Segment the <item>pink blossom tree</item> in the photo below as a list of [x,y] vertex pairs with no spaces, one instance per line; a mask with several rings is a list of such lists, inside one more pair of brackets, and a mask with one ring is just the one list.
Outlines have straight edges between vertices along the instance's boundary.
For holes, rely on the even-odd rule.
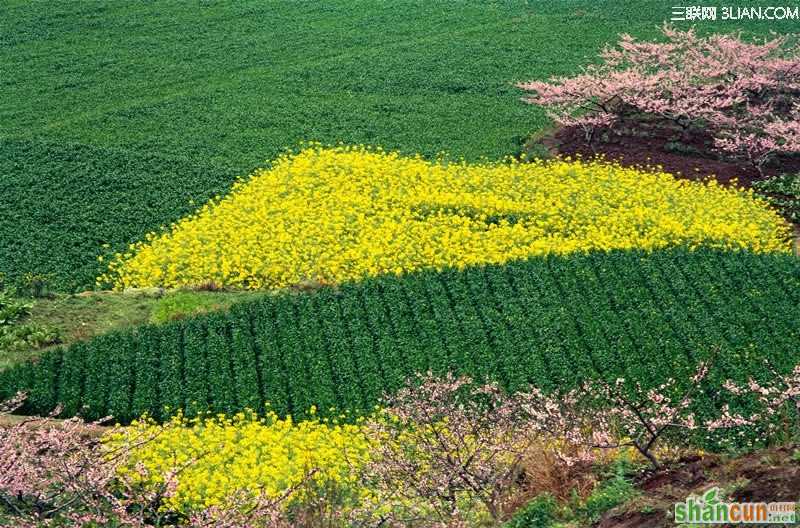
[[562,126],[582,128],[587,142],[592,145],[598,130],[628,125],[649,125],[665,130],[675,130],[684,141],[689,138],[693,127],[702,129],[713,137],[716,150],[722,155],[748,160],[759,172],[776,154],[800,152],[800,108],[794,103],[800,95],[800,46],[781,36],[755,43],[744,41],[740,34],[699,37],[693,29],[682,31],[663,26],[664,42],[639,42],[629,35],[622,35],[616,47],[607,47],[601,52],[601,64],[589,65],[580,75],[519,83],[518,87],[531,93],[523,100],[546,108],[553,119]]
[[538,438],[536,429],[529,426],[524,404],[527,398],[524,394],[508,395],[495,383],[480,384],[468,377],[456,377],[451,374],[438,378],[427,372],[385,400],[383,410],[374,418],[367,421],[368,434],[374,439],[375,451],[361,478],[375,489],[379,503],[392,505],[389,509],[365,506],[360,513],[360,519],[370,518],[388,526],[406,526],[411,523],[416,526],[467,526],[481,511],[497,522],[503,515],[505,502],[518,477],[525,454]]
[[[657,447],[689,445],[685,432],[703,433],[707,436],[727,430],[743,435],[746,429],[764,431],[766,440],[781,440],[776,433],[782,424],[785,429],[784,440],[789,440],[800,431],[800,364],[789,374],[783,375],[772,369],[772,376],[769,382],[758,382],[751,377],[746,385],[739,385],[729,380],[720,386],[708,385],[709,363],[701,363],[688,382],[679,386],[673,377],[657,387],[644,389],[638,382],[631,383],[621,378],[614,381],[590,380],[561,396],[547,396],[538,391],[531,392],[529,402],[535,407],[531,414],[538,414],[536,424],[570,443],[603,450],[631,447],[651,463],[654,471],[664,467],[656,454]],[[697,397],[705,391],[727,394],[716,417],[700,419],[696,413]],[[732,411],[729,401],[732,395],[739,397],[744,401],[757,406],[759,410],[745,415]]]

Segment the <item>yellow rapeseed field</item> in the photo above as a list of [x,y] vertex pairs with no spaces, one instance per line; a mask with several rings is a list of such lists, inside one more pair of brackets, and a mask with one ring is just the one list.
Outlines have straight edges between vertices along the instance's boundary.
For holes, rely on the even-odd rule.
[[462,267],[484,263],[499,263],[535,255],[632,248],[653,249],[676,245],[701,246],[769,252],[789,251],[787,224],[752,193],[708,184],[678,180],[663,172],[646,172],[598,162],[563,161],[524,163],[509,161],[495,163],[433,162],[358,146],[326,148],[317,145],[278,159],[270,169],[260,170],[236,184],[228,196],[214,200],[159,234],[153,233],[114,258],[99,282],[120,288],[153,286],[176,287],[206,283],[245,288],[280,288],[305,281],[338,282],[391,272],[398,274],[422,268]]
[[277,498],[306,480],[308,475],[321,485],[335,485],[347,489],[353,485],[357,476],[354,470],[368,459],[369,443],[360,424],[341,424],[317,420],[293,422],[291,418],[281,419],[272,414],[260,418],[252,414],[241,413],[231,417],[221,416],[187,419],[179,413],[163,426],[145,419],[107,435],[104,440],[109,449],[114,450],[126,445],[141,445],[130,452],[119,473],[131,483],[155,489],[171,478],[164,507],[175,511],[186,512],[211,506],[226,506],[226,501],[242,493]]

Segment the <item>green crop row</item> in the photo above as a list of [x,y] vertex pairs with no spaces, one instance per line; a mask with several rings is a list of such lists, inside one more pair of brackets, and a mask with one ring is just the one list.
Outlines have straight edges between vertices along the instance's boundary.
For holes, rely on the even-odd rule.
[[395,390],[417,371],[451,372],[498,380],[511,391],[532,383],[547,390],[572,386],[588,377],[633,378],[650,387],[670,377],[688,377],[700,359],[716,353],[716,375],[739,379],[765,374],[764,358],[782,370],[799,361],[800,263],[790,256],[677,250],[651,253],[617,252],[534,259],[509,264],[378,278],[306,294],[284,294],[235,305],[228,313],[214,313],[160,326],[145,326],[133,332],[114,333],[44,355],[37,363],[24,364],[0,373],[0,398],[26,388],[30,393],[25,412],[44,414],[60,402],[64,414],[95,418],[111,414],[124,423],[146,412],[161,420],[167,407],[230,413],[247,407],[262,410],[267,400],[276,413],[302,416],[310,408],[363,411],[372,407],[383,393]]

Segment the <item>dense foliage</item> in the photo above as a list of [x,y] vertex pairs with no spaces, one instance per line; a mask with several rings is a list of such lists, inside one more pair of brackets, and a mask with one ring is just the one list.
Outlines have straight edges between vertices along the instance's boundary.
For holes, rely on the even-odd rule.
[[753,186],[757,193],[762,195],[789,220],[796,224],[800,224],[800,174],[783,174],[765,180],[754,182]]
[[722,188],[715,184],[677,180],[666,173],[644,172],[612,164],[559,161],[523,163],[436,163],[362,147],[310,148],[275,161],[271,170],[257,171],[250,179],[236,184],[230,195],[205,205],[198,212],[174,224],[168,233],[147,235],[146,240],[117,255],[104,279],[119,288],[157,286],[173,287],[209,284],[257,289],[286,287],[310,280],[328,284],[388,273],[400,274],[426,268],[463,267],[476,264],[499,263],[541,254],[565,254],[577,251],[620,249],[653,249],[681,245],[773,252],[789,251],[787,223],[748,192]]
[[734,379],[758,373],[766,357],[782,366],[796,353],[800,330],[796,316],[800,300],[800,268],[794,256],[681,250],[651,252],[629,251],[533,259],[510,264],[378,278],[303,295],[284,294],[234,306],[228,314],[215,313],[160,326],[145,326],[134,332],[114,333],[44,355],[38,363],[22,365],[0,373],[0,398],[23,388],[32,389],[26,412],[46,412],[62,401],[65,416],[81,412],[90,418],[111,414],[124,423],[147,412],[158,419],[165,416],[164,407],[236,412],[246,407],[261,409],[267,400],[278,415],[302,415],[309,407],[369,410],[383,392],[397,389],[408,375],[429,369],[498,378],[506,388],[515,389],[533,381],[544,389],[567,388],[590,376],[627,376],[649,384],[688,374],[681,371],[719,346],[725,351],[718,363]]
[[[99,270],[95,258],[105,242],[118,251],[146,233],[190,213],[189,199],[202,203],[298,140],[378,144],[430,157],[444,150],[472,160],[485,156],[494,159],[516,152],[520,139],[549,121],[542,110],[516,103],[517,92],[510,81],[573,73],[622,30],[642,38],[652,38],[670,9],[658,0],[642,0],[636,3],[565,0],[542,7],[523,0],[496,2],[421,3],[416,1],[239,2],[227,1],[190,5],[174,2],[79,3],[63,0],[37,4],[15,0],[3,2],[0,65],[4,74],[0,117],[0,269],[15,278],[28,272],[53,273],[53,284],[63,291],[91,287]],[[716,21],[713,31],[727,31],[738,26],[759,33],[796,31],[796,21]]]

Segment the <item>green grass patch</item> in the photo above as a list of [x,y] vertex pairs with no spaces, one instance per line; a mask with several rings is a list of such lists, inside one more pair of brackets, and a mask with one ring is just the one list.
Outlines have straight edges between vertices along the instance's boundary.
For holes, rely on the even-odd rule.
[[210,292],[176,291],[162,297],[156,301],[152,308],[149,321],[156,324],[180,319],[199,314],[217,311],[228,310],[233,303],[246,299],[251,300],[266,294],[247,292]]
[[[164,408],[231,413],[248,407],[263,410],[266,401],[277,414],[303,417],[313,404],[324,413],[331,408],[361,412],[371,409],[384,392],[396,391],[414,372],[433,370],[495,379],[512,391],[534,384],[546,390],[571,387],[588,377],[636,379],[646,386],[662,384],[668,376],[686,381],[699,360],[720,351],[711,381],[766,376],[765,359],[781,370],[794,367],[800,334],[800,261],[791,256],[676,250],[648,253],[636,251],[540,258],[508,264],[377,278],[305,294],[269,295],[252,302],[234,304],[227,312],[206,314],[162,325],[146,325],[134,331],[116,332],[42,355],[39,361],[0,372],[0,398],[29,388],[28,413],[45,413],[61,402],[67,416],[81,409],[90,418],[112,414],[124,423],[146,411],[156,418],[165,417]],[[697,402],[701,406],[718,405],[708,394]]]
[[557,522],[560,507],[555,498],[548,494],[541,494],[536,497],[514,513],[513,517],[502,526],[505,528],[550,528]]
[[577,515],[585,519],[589,526],[597,522],[603,514],[623,504],[637,496],[640,492],[635,488],[630,480],[622,472],[618,472],[606,480],[600,482],[592,492],[576,509]]
[[[253,2],[232,0],[200,3],[131,1],[111,3],[57,1],[40,3],[12,0],[2,4],[4,30],[0,36],[0,69],[3,73],[0,112],[0,269],[16,280],[28,272],[52,275],[53,286],[66,292],[91,288],[99,269],[96,257],[107,243],[115,251],[190,212],[194,206],[227,189],[233,181],[300,140],[380,144],[386,148],[432,156],[443,150],[468,159],[497,158],[518,152],[525,137],[549,122],[541,109],[521,103],[512,82],[575,73],[621,32],[652,39],[671,8],[658,0],[630,2],[571,0],[555,2],[440,2],[349,0],[318,2]],[[748,34],[798,30],[797,21],[718,21],[698,28],[702,31],[747,30]]]

